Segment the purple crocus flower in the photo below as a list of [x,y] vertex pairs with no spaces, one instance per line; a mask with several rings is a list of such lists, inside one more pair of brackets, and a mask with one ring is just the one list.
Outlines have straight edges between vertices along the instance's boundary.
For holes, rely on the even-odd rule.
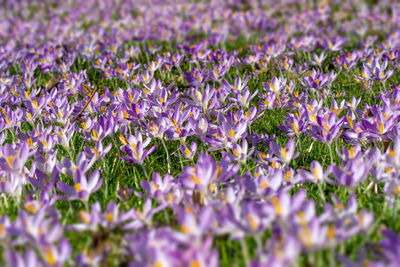
[[326,50],[331,51],[340,51],[347,42],[348,40],[339,36],[335,36],[334,38],[326,37],[324,38],[320,44],[321,47]]
[[388,63],[387,59],[381,63],[379,58],[373,58],[366,62],[365,62],[363,66],[365,71],[368,73],[368,76],[377,81],[384,81],[388,79],[394,72],[394,71],[390,69],[385,73]]
[[195,213],[189,212],[183,208],[177,209],[178,213],[178,218],[180,226],[181,231],[186,235],[186,238],[200,238],[212,229],[212,226],[215,222],[216,218],[213,209],[209,204],[197,212]]
[[203,153],[200,154],[195,167],[185,166],[182,174],[178,178],[180,182],[185,188],[194,190],[194,189],[202,191],[204,193],[209,190],[212,192],[216,189],[218,189],[215,184],[217,176],[216,169],[216,165],[215,161],[212,157]]
[[244,184],[246,189],[258,195],[263,197],[268,196],[275,195],[277,191],[281,188],[284,179],[282,170],[273,168],[267,173],[263,168],[257,167],[254,172],[255,177],[249,177],[246,179]]
[[311,90],[314,92],[319,90],[330,85],[336,78],[338,76],[333,71],[327,75],[318,71],[314,69],[313,69],[311,74],[309,76],[305,77],[301,80],[300,80],[302,84],[306,89]]
[[311,163],[310,168],[310,172],[308,172],[304,170],[299,170],[298,173],[302,180],[309,182],[319,183],[323,183],[327,176],[328,178],[329,174],[329,170],[326,172],[324,172],[322,167],[320,163],[317,161],[315,160]]
[[209,113],[214,109],[215,109],[219,102],[218,102],[217,98],[214,97],[217,91],[216,89],[208,84],[207,84],[204,90],[195,89],[191,90],[190,97],[191,95],[191,99],[185,98],[182,99],[182,101],[188,104],[188,105],[201,108],[201,109],[205,115],[205,116],[209,116]]
[[246,139],[244,138],[243,137],[241,145],[237,144],[233,144],[231,150],[232,148],[232,154],[228,153],[224,154],[227,155],[232,161],[236,162],[239,162],[245,164],[247,160],[253,153],[255,148],[253,146],[249,151],[248,147],[248,143]]
[[167,207],[169,205],[166,203],[162,204],[154,208],[152,206],[152,202],[150,199],[146,199],[143,204],[142,208],[134,209],[132,209],[130,213],[130,217],[126,217],[132,220],[123,226],[123,228],[127,230],[138,230],[143,228],[144,227],[150,228],[153,224],[152,220],[154,215],[160,211],[161,211]]
[[301,248],[299,241],[293,236],[287,233],[286,235],[275,238],[268,240],[267,249],[269,253],[261,252],[257,255],[257,258],[252,260],[250,266],[253,267],[282,267],[290,265],[295,262],[300,252]]
[[238,92],[240,92],[247,88],[247,84],[250,77],[248,76],[242,81],[241,77],[239,76],[235,79],[233,87],[231,84],[230,84],[225,80],[222,81],[222,83],[228,91],[229,91],[234,94],[235,94]]
[[398,113],[392,113],[391,109],[387,107],[382,108],[376,105],[374,105],[370,110],[374,117],[372,117],[362,120],[361,123],[368,133],[369,137],[374,138],[381,138],[385,139],[395,126],[396,121],[399,115]]
[[287,85],[286,84],[286,80],[285,78],[275,77],[268,83],[263,83],[264,90],[267,92],[271,92],[275,94],[275,95],[279,95],[281,91],[283,91]]
[[44,242],[49,244],[59,241],[63,234],[63,228],[60,224],[55,217],[48,217],[45,209],[39,209],[34,215],[30,215],[23,211],[20,211],[18,215],[18,219],[15,221],[10,229],[10,234],[17,235],[21,241],[27,241],[33,244],[38,245]]
[[345,163],[341,170],[338,166],[334,165],[331,168],[332,173],[336,180],[336,181],[330,180],[332,179],[327,179],[328,182],[332,184],[343,186],[350,188],[354,188],[361,182],[365,179],[368,174],[369,170],[362,159],[354,159]]
[[109,144],[105,149],[103,146],[102,142],[99,142],[95,143],[94,147],[89,147],[85,146],[84,149],[85,152],[87,157],[92,159],[99,160],[103,158],[111,149],[112,148],[112,144]]
[[400,263],[400,237],[395,233],[389,230],[383,230],[382,232],[385,237],[386,238],[379,242],[379,246],[382,248],[381,252],[383,255],[387,264],[391,266],[394,266]]
[[323,50],[319,55],[315,53],[313,53],[313,62],[312,60],[311,64],[319,66],[321,66],[321,65],[326,58],[327,56]]
[[46,263],[51,266],[64,266],[69,258],[72,252],[72,248],[66,238],[62,238],[58,246],[52,244],[42,243],[40,247],[40,251]]
[[104,259],[104,255],[102,254],[92,253],[89,251],[83,251],[85,252],[78,253],[75,258],[75,264],[77,264],[77,266],[82,266],[80,267],[95,265],[100,265],[103,259]]
[[141,165],[143,165],[144,161],[144,159],[154,151],[157,145],[156,144],[148,150],[144,150],[143,143],[139,141],[134,149],[131,149],[125,145],[121,147],[121,150],[127,154],[127,156],[119,156],[121,159],[134,163]]
[[11,266],[25,267],[34,266],[38,266],[40,267],[45,266],[38,258],[34,251],[30,249],[26,250],[23,256],[19,253],[8,248],[5,254],[6,262]]
[[394,166],[397,171],[400,171],[400,136],[396,136],[394,139],[393,148],[387,150],[384,157],[385,157],[386,162],[393,166]]
[[301,133],[305,131],[307,129],[308,125],[307,121],[306,120],[306,116],[305,112],[300,111],[301,115],[298,113],[294,114],[290,113],[287,114],[287,116],[283,122],[283,125],[280,125],[279,128],[281,130],[287,132],[287,136],[290,137],[294,136],[299,137]]
[[299,156],[299,152],[295,152],[295,143],[294,139],[289,139],[285,147],[282,147],[277,144],[273,141],[270,144],[272,151],[279,159],[287,165],[294,159],[298,157]]
[[318,114],[317,119],[317,124],[311,124],[312,129],[310,133],[311,137],[312,137],[321,142],[327,143],[329,146],[339,135],[340,129],[346,118],[344,116],[339,119],[337,119],[336,113],[332,112],[325,117],[319,116]]
[[202,87],[202,86],[208,79],[210,74],[204,66],[202,70],[198,70],[197,68],[193,68],[190,72],[190,73],[185,72],[184,74],[186,79],[189,83],[192,86],[196,88]]
[[73,176],[74,184],[73,186],[61,181],[57,183],[57,188],[64,194],[68,196],[67,198],[68,200],[77,199],[81,199],[84,203],[88,203],[90,195],[100,189],[103,181],[100,177],[100,173],[98,169],[92,172],[91,176],[87,179],[85,174],[81,170],[77,169]]
[[91,209],[87,211],[83,210],[79,210],[78,214],[80,221],[79,223],[76,223],[68,226],[67,229],[73,231],[81,232],[86,231],[90,231],[94,232],[98,230],[101,225],[104,221],[104,217],[102,216],[101,207],[99,202],[95,202],[90,208]]
[[300,242],[302,246],[302,250],[307,251],[314,251],[321,248],[325,246],[328,240],[328,232],[329,230],[327,226],[321,223],[320,219],[318,217],[314,217],[310,222],[306,224],[299,227],[295,228],[295,234]]
[[171,84],[168,88],[164,89],[162,89],[156,97],[152,94],[151,94],[147,97],[152,105],[152,109],[154,110],[158,109],[158,112],[165,112],[176,102],[179,97],[179,92],[172,92],[171,94],[171,89],[174,84]]
[[23,142],[23,143],[15,145],[11,145],[8,143],[6,143],[1,152],[0,163],[1,170],[6,173],[9,173],[18,176],[24,176],[25,173],[28,173],[27,169],[25,166],[26,161],[27,161],[31,154],[30,152],[30,148],[27,142]]
[[192,142],[189,148],[181,144],[179,148],[180,148],[181,154],[187,159],[193,160],[194,157],[197,149],[197,144],[196,142]]
[[83,173],[85,174],[93,165],[95,161],[95,158],[93,158],[89,161],[86,156],[86,153],[82,152],[80,153],[79,153],[76,160],[76,164],[74,163],[69,159],[65,157],[61,160],[61,162],[57,167],[60,171],[60,172],[69,176],[74,176],[76,171],[79,170]]
[[252,95],[250,92],[247,88],[237,93],[236,93],[234,98],[228,98],[226,99],[232,102],[230,103],[234,103],[238,106],[239,106],[243,107],[247,109],[249,107],[250,103],[251,100],[257,95],[258,91],[259,90],[255,90],[255,91]]
[[150,198],[154,198],[161,201],[168,202],[173,199],[173,194],[172,190],[176,183],[175,182],[174,178],[170,174],[166,174],[163,179],[158,173],[154,172],[152,175],[152,177],[151,181],[142,180],[141,182],[141,186],[143,190],[147,193],[147,195],[143,195],[143,197]]

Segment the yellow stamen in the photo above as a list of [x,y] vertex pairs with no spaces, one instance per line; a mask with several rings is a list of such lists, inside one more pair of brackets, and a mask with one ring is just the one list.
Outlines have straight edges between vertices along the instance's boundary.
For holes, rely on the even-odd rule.
[[319,179],[321,178],[318,173],[316,169],[317,168],[313,168],[312,170],[316,178]]
[[254,218],[254,217],[249,214],[246,217],[246,218],[249,222],[252,229],[252,230],[256,230],[258,226],[258,224]]
[[329,240],[333,240],[335,237],[335,227],[328,227],[327,234]]
[[56,261],[56,260],[51,250],[50,246],[46,246],[46,252],[44,256],[44,257],[48,264],[53,265],[55,265]]
[[13,158],[12,154],[11,156],[7,157],[7,159],[6,159],[9,166],[12,167],[13,165],[12,166],[13,161],[12,163]]
[[79,192],[81,191],[81,187],[80,183],[78,183],[74,185],[74,187],[78,193]]
[[190,178],[193,182],[197,184],[201,184],[201,182],[197,176],[196,175],[192,175],[194,176],[190,176],[192,177]]
[[276,213],[279,215],[283,214],[282,213],[282,208],[277,197],[273,197],[271,200],[275,208]]
[[112,222],[114,218],[113,214],[110,212],[111,213],[107,213],[106,212],[105,217],[108,222]]

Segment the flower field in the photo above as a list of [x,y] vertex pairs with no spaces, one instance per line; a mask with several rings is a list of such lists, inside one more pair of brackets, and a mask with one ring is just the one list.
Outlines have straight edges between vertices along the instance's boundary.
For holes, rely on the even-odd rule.
[[334,0],[330,1],[293,0],[226,1],[162,0],[64,0],[5,0],[0,11],[0,266],[145,266],[160,267],[191,266],[400,266],[400,3],[393,1]]

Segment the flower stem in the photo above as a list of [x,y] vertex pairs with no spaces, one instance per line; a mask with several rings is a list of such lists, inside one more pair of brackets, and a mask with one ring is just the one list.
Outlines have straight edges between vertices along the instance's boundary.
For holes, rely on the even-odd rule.
[[170,222],[167,210],[165,208],[163,212],[164,214],[164,218],[168,226],[170,223]]
[[334,267],[335,265],[335,249],[332,245],[332,247],[330,247],[329,256],[329,265],[330,267]]
[[146,169],[143,164],[139,165],[141,166],[143,171],[147,181],[148,177],[149,178],[148,174],[146,170]]
[[182,158],[180,151],[180,149],[178,149],[179,158],[182,171],[184,167],[183,165]]
[[331,165],[333,165],[333,156],[332,151],[331,144],[327,144],[330,155],[331,161]]
[[8,201],[5,194],[3,192],[2,196],[5,209],[8,210]]
[[240,238],[240,243],[242,251],[243,257],[245,262],[245,266],[249,266],[250,261],[249,256],[248,249],[244,236],[241,240]]
[[325,194],[322,188],[322,184],[321,183],[317,183],[320,195],[324,203],[326,202]]
[[167,155],[167,161],[168,173],[171,173],[171,161],[169,153],[165,142],[164,138],[162,138],[161,141],[165,151]]

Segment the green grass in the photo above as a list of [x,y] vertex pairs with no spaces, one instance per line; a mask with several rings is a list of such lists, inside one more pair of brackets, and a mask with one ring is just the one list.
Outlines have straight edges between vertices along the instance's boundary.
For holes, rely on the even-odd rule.
[[[145,177],[142,169],[139,165],[126,162],[118,157],[123,154],[118,147],[122,145],[117,134],[112,139],[107,137],[104,146],[110,143],[115,144],[110,152],[92,168],[100,170],[103,183],[101,190],[93,194],[90,199],[89,205],[99,201],[103,208],[111,201],[119,202],[116,189],[126,187],[133,187],[135,191],[142,192],[139,181],[150,178],[152,173],[156,172],[164,176],[167,172],[167,165],[166,154],[159,140],[153,140],[150,146],[156,142],[157,148],[145,161],[144,167],[148,172],[150,177]],[[350,256],[354,261],[360,247],[368,241],[377,242],[380,237],[380,228],[386,227],[395,231],[400,231],[400,225],[397,214],[387,207],[383,198],[370,192],[364,193],[368,182],[363,182],[355,191],[357,197],[359,208],[375,212],[375,221],[371,231],[367,234],[358,234],[336,248],[337,251]],[[308,169],[312,160],[318,160],[326,168],[330,163],[329,151],[326,145],[312,140],[309,136],[301,136],[295,150],[300,152],[300,156],[291,163],[291,167]],[[269,136],[275,135],[275,141],[279,144],[284,145],[288,139],[278,126],[282,124],[285,115],[291,111],[284,109],[266,110],[263,115],[252,124],[252,131],[260,134],[265,132]],[[342,98],[350,102],[352,96],[361,97],[362,103],[375,104],[381,102],[376,97],[379,91],[378,85],[374,87],[373,95],[359,89],[360,85],[341,72],[332,86],[332,93],[346,92],[346,96],[336,99],[339,103]],[[228,235],[214,237],[214,247],[218,249],[220,264],[224,266],[244,266],[244,261],[239,242],[231,240]],[[115,79],[110,80],[102,79],[99,71],[93,68],[87,60],[82,59],[76,61],[72,68],[77,73],[81,70],[87,70],[89,83],[100,88],[99,93],[103,93],[106,86],[113,92],[119,88],[127,89],[126,83]],[[85,207],[79,200],[70,202],[57,200],[56,207],[61,213],[61,223],[70,224],[79,221],[78,212]],[[89,232],[82,234],[66,232],[67,237],[76,252],[95,245],[94,240]],[[176,178],[182,171],[181,163],[189,166],[190,161],[178,158],[172,155],[179,151],[179,141],[170,141],[166,144],[172,160],[171,173]],[[328,263],[331,252],[326,249],[310,255],[302,254],[298,261],[299,266],[309,266],[312,262],[324,265]],[[336,194],[342,201],[346,201],[351,192],[347,188],[323,184],[323,190],[328,200],[331,193]],[[259,75],[257,79],[250,79],[248,86],[252,92],[256,90],[262,91],[262,82],[266,82],[279,73],[268,71]],[[7,197],[8,207],[1,205],[0,210],[0,215],[8,215],[12,220],[16,218],[19,207],[13,198]],[[324,203],[320,196],[317,186],[313,184],[306,184],[301,187],[306,189],[309,198],[314,199],[320,212]],[[175,68],[170,75],[163,75],[162,71],[157,71],[156,78],[171,76],[171,80],[163,79],[164,86],[175,81],[181,92],[186,83],[183,79],[174,79],[180,74]],[[79,134],[75,134],[70,143],[73,162],[85,144]],[[251,67],[243,67],[239,70],[231,68],[226,76],[229,83],[233,82],[238,70],[242,78],[252,72]],[[229,51],[244,49],[246,44],[240,38],[233,42],[227,42],[224,47]],[[167,218],[162,214],[157,215],[154,220],[159,225],[166,225],[168,220],[174,224],[172,210],[167,210]],[[203,144],[198,137],[188,137],[187,144],[196,141],[199,146],[197,154],[207,151],[208,147]],[[127,205],[122,206],[139,208],[144,201],[133,194]],[[35,74],[38,79],[35,86],[44,86],[51,76],[39,72]],[[253,238],[247,236],[246,241],[250,250],[250,256],[254,258],[256,246]],[[341,150],[343,146],[349,146],[340,138],[333,143],[333,151]],[[57,146],[59,153],[57,158],[68,157],[67,150]],[[400,74],[398,70],[387,83],[392,84],[399,80]],[[124,262],[110,256],[109,261],[110,265],[117,265]],[[21,131],[25,133],[33,128],[26,123],[21,127]],[[146,55],[140,54],[138,61],[143,64],[147,63]],[[333,162],[340,165],[342,161],[335,152]],[[221,156],[219,151],[210,153],[218,161]],[[184,62],[182,69],[187,72],[190,66]],[[324,100],[324,107],[329,107],[331,99]],[[7,142],[17,141],[9,133]],[[172,48],[175,44],[161,43],[162,46]],[[361,66],[357,66],[351,73],[359,73]],[[254,162],[248,161],[251,170],[256,166]],[[71,177],[62,177],[61,181],[70,181]],[[325,64],[322,67],[329,70],[334,68]],[[251,103],[255,105],[259,100],[257,96]],[[247,171],[243,166],[239,173]],[[242,50],[241,55],[245,56],[246,50]],[[333,58],[328,58],[325,62],[330,62]],[[301,91],[297,85],[295,91]]]

